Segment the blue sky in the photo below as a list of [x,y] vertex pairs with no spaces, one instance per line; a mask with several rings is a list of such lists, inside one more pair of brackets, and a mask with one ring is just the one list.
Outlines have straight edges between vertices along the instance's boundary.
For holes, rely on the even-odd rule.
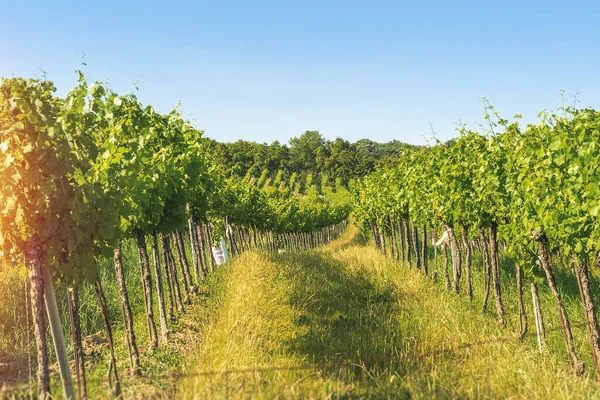
[[430,123],[442,141],[456,135],[455,126],[459,120],[474,128],[483,122],[481,97],[486,97],[506,118],[521,112],[525,122],[534,122],[539,111],[560,106],[559,91],[566,90],[568,100],[578,91],[579,106],[600,106],[600,5],[594,2],[430,2],[423,3],[348,1],[157,2],[136,0],[120,2],[7,2],[0,4],[3,16],[0,26],[0,76],[36,76],[45,71],[62,95],[72,86],[84,52],[88,77],[93,80],[108,80],[115,92],[129,92],[137,82],[139,99],[167,112],[181,100],[183,112],[211,137],[221,141],[247,140],[284,142],[308,129],[319,130],[327,138],[341,137],[353,141],[366,138],[382,142],[395,139],[417,144],[430,134]]

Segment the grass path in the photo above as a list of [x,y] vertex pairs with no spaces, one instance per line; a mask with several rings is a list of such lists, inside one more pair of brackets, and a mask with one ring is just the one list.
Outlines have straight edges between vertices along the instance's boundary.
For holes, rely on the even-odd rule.
[[[520,342],[510,330],[497,327],[492,315],[483,315],[463,297],[446,291],[416,271],[391,261],[363,242],[356,229],[350,228],[342,238],[320,249],[271,256],[253,252],[244,254],[229,266],[224,279],[225,287],[213,314],[203,328],[196,354],[191,354],[187,374],[247,368],[252,372],[193,376],[182,381],[178,388],[180,396],[186,398],[499,398],[600,398],[599,387],[591,378],[576,378],[559,356],[539,355],[531,342]],[[329,363],[348,360],[352,366],[323,369],[313,368],[298,370],[254,371],[259,368],[293,367],[309,363]],[[455,349],[459,346],[495,338],[502,340]],[[385,362],[365,364],[365,360],[388,358]]]

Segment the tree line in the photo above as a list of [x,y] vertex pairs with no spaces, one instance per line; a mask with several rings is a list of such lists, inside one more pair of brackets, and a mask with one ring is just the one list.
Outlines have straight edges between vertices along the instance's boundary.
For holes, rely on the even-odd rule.
[[308,173],[313,174],[316,181],[322,176],[327,176],[331,181],[347,187],[350,181],[364,176],[374,170],[375,166],[382,160],[397,158],[405,149],[415,148],[413,146],[396,140],[385,143],[378,143],[365,138],[353,143],[341,138],[333,140],[326,140],[320,132],[310,130],[297,137],[290,139],[289,146],[276,141],[270,144],[253,142],[241,140],[231,143],[223,143],[208,139],[211,150],[215,156],[217,161],[233,174],[244,176],[248,175],[259,177],[264,170],[268,171],[269,176],[274,176],[282,170],[286,178],[296,173],[303,181]]

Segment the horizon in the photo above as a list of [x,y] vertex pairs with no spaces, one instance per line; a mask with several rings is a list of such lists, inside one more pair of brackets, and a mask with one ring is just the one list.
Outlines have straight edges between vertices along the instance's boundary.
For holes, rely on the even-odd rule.
[[89,5],[47,4],[36,1],[34,11],[16,3],[5,5],[6,15],[28,14],[28,25],[15,18],[0,26],[1,76],[41,77],[45,72],[48,79],[54,81],[61,96],[76,84],[75,69],[84,61],[88,65],[82,68],[90,81],[108,81],[109,87],[119,93],[131,92],[136,85],[139,100],[167,113],[181,101],[181,112],[210,138],[222,142],[245,140],[259,143],[286,142],[308,130],[318,130],[328,141],[340,137],[353,143],[365,137],[382,144],[393,140],[422,146],[434,131],[442,143],[457,136],[456,124],[462,122],[475,131],[484,123],[482,98],[486,98],[506,120],[522,113],[522,125],[536,122],[539,111],[559,109],[563,90],[568,103],[576,93],[581,107],[599,107],[600,30],[595,22],[600,13],[600,5],[591,2],[575,10],[563,4],[536,5],[507,2],[499,8],[489,5],[431,3],[427,6],[379,3],[366,7],[350,2],[286,4],[267,2],[231,6],[192,2],[148,7],[141,3]]

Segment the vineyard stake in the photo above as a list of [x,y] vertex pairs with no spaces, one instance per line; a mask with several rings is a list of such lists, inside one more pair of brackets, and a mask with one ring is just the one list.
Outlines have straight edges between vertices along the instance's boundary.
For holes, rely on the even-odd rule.
[[56,354],[58,361],[61,379],[65,396],[69,400],[75,400],[75,396],[71,374],[67,354],[64,337],[60,321],[58,309],[54,292],[54,288],[52,278],[47,268],[42,268],[45,284],[44,284],[46,307]]
[[534,313],[535,321],[536,324],[537,340],[540,354],[544,353],[543,352],[542,341],[542,337],[540,329],[540,324],[538,310],[537,306],[538,307],[539,306],[536,301],[535,291],[536,291],[534,284],[532,283],[531,289],[532,293],[532,297]]

